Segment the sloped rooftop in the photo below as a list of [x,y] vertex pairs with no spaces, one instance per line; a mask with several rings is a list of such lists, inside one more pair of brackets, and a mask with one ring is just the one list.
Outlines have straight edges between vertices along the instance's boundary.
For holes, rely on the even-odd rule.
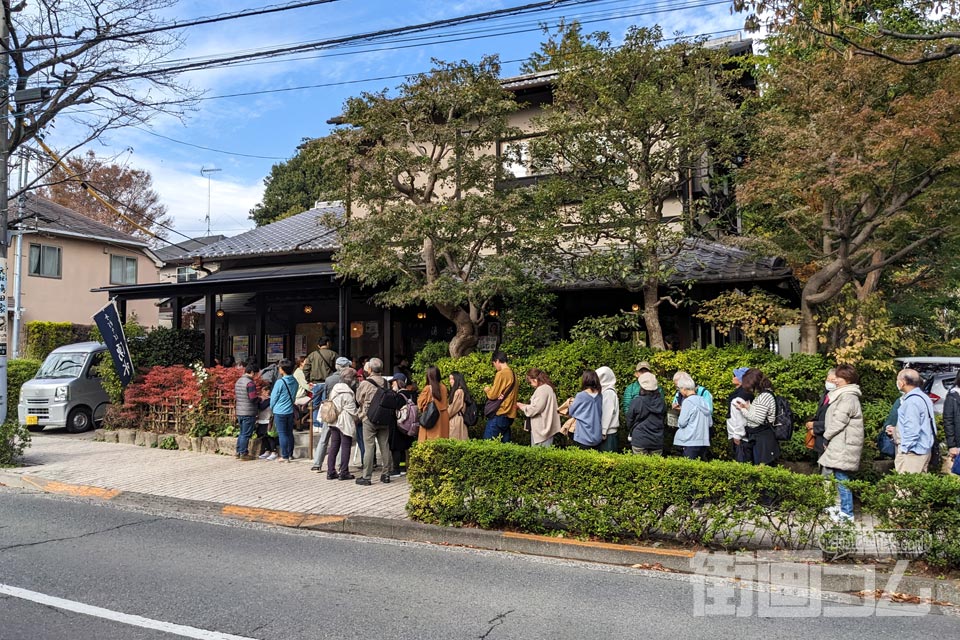
[[214,243],[224,240],[227,236],[223,235],[213,235],[209,236],[199,237],[186,240],[176,241],[172,244],[154,251],[155,255],[163,262],[171,262],[190,259],[190,255],[194,252]]
[[25,229],[33,229],[53,235],[61,235],[109,242],[148,249],[148,242],[113,228],[32,193],[27,195],[22,215],[15,200],[10,201],[10,225]]
[[318,203],[313,209],[219,241],[192,251],[186,256],[212,260],[259,256],[272,256],[305,252],[335,251],[338,247],[335,231],[321,224],[321,217],[327,214],[342,215],[344,211],[342,204],[338,202]]

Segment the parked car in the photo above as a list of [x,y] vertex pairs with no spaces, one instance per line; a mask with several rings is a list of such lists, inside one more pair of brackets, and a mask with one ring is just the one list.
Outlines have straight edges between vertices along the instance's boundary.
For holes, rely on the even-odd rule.
[[97,342],[85,342],[62,346],[52,351],[44,361],[34,378],[24,383],[21,388],[18,405],[18,421],[32,431],[39,431],[48,426],[64,427],[69,433],[79,433],[92,428],[97,421],[101,420],[110,401],[95,370],[104,357],[109,357],[106,346]]
[[932,399],[936,413],[942,414],[946,394],[952,386],[960,367],[960,358],[954,357],[904,357],[895,358],[898,368],[912,368],[918,371],[923,379],[922,389]]

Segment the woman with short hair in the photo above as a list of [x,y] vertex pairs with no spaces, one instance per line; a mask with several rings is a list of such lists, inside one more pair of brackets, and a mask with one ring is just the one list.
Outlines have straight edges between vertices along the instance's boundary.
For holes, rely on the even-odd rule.
[[742,387],[754,396],[754,401],[739,400],[736,404],[746,421],[746,434],[754,444],[754,464],[776,465],[781,454],[779,444],[773,429],[773,424],[776,418],[776,402],[771,381],[758,369],[751,368],[742,376]]
[[578,447],[586,449],[597,449],[603,440],[602,429],[602,386],[596,371],[586,370],[582,375],[581,383],[582,389],[574,398],[568,409],[569,415],[577,420],[573,438],[574,442]]
[[674,446],[681,448],[683,457],[690,459],[706,460],[709,455],[710,442],[709,431],[712,424],[712,407],[703,396],[697,394],[697,386],[692,377],[685,373],[674,378],[679,394],[682,398],[677,424],[678,429],[674,439]]

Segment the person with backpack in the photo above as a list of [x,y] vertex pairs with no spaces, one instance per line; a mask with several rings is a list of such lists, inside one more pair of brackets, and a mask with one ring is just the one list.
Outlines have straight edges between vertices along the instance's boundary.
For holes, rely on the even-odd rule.
[[706,397],[698,393],[699,388],[689,374],[684,373],[674,379],[681,399],[679,403],[680,409],[677,425],[678,429],[674,439],[674,446],[681,449],[683,457],[690,459],[707,460],[709,456],[710,441],[709,434],[712,423],[712,402],[708,402]]
[[394,428],[390,429],[389,444],[394,465],[390,471],[390,476],[400,476],[406,473],[408,454],[410,448],[416,440],[419,429],[418,419],[419,415],[416,403],[416,393],[415,388],[404,373],[395,372],[391,384],[406,404],[398,410]]
[[644,371],[638,377],[639,393],[632,398],[627,414],[627,426],[632,453],[639,455],[647,455],[662,456],[664,445],[665,417],[666,408],[657,378],[650,371]]
[[518,403],[518,409],[523,412],[529,425],[531,446],[548,448],[552,447],[555,435],[560,431],[561,423],[558,411],[558,400],[554,388],[554,384],[546,372],[536,368],[531,368],[526,373],[526,379],[534,391],[529,404]]
[[450,438],[456,440],[469,440],[469,435],[465,421],[465,412],[468,406],[475,404],[461,372],[452,372],[449,377],[449,381],[451,392],[451,401],[448,409],[450,429]]
[[330,435],[329,425],[321,419],[319,410],[322,403],[332,397],[332,390],[340,380],[341,371],[351,367],[351,362],[348,358],[340,356],[335,361],[335,372],[328,376],[323,383],[315,385],[313,390],[314,396],[313,400],[315,416],[314,424],[320,426],[320,434],[315,446],[313,462],[311,471],[321,472],[323,463],[327,456]]
[[838,505],[828,509],[829,516],[835,522],[852,522],[854,518],[853,509],[853,493],[844,483],[851,479],[850,474],[858,470],[864,442],[864,422],[860,399],[859,376],[854,368],[846,363],[836,367],[834,374],[836,388],[829,392],[829,399],[825,413],[823,437],[827,446],[817,462],[821,465],[824,477],[836,479],[838,488]]
[[323,336],[318,340],[317,349],[309,354],[303,364],[303,373],[306,379],[309,383],[314,384],[322,382],[335,371],[335,365],[338,355],[331,347],[332,342],[331,338],[327,336]]
[[736,404],[740,398],[749,402],[753,400],[753,395],[742,386],[743,375],[748,371],[749,367],[741,367],[733,370],[733,376],[732,380],[735,388],[728,398],[726,404],[728,410],[727,417],[727,432],[733,455],[734,460],[741,463],[753,464],[753,444],[746,434],[746,421],[743,413],[737,409]]
[[295,396],[299,386],[293,375],[294,365],[292,361],[285,358],[278,363],[281,376],[274,385],[270,398],[270,407],[273,412],[275,428],[278,434],[280,449],[280,462],[292,462],[294,443],[293,437]]
[[896,473],[920,473],[928,471],[936,441],[936,430],[933,405],[929,396],[921,390],[922,378],[915,369],[902,369],[897,376],[897,387],[902,395],[897,415],[897,423],[895,427],[887,427],[888,433],[893,436],[897,446],[895,465]]
[[773,392],[772,382],[758,369],[752,368],[742,375],[742,388],[755,397],[751,402],[741,398],[733,401],[737,410],[743,414],[746,422],[745,430],[748,438],[753,442],[754,464],[776,465],[781,455],[779,443],[773,426],[776,419],[777,407],[777,400]]
[[389,441],[390,428],[395,427],[396,413],[406,402],[393,390],[383,377],[383,361],[378,358],[371,358],[366,363],[369,373],[357,387],[356,397],[362,423],[361,436],[364,442],[364,450],[362,458],[363,476],[356,479],[356,485],[371,486],[374,467],[374,457],[379,447],[383,472],[380,477],[381,484],[391,482],[390,475],[393,464]]
[[[353,475],[349,473],[349,460],[358,417],[358,409],[353,388],[356,382],[356,371],[349,366],[340,370],[338,383],[334,384],[329,395],[336,415],[335,421],[329,423],[330,441],[327,462],[327,480],[347,480],[354,479]],[[335,468],[338,455],[340,460],[339,471]]]

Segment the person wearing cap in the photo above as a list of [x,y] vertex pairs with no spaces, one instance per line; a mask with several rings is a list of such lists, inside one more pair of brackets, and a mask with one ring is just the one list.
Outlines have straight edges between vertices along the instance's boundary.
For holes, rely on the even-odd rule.
[[[317,349],[308,355],[303,364],[303,374],[307,381],[313,384],[323,382],[331,375],[335,373],[335,365],[338,355],[331,347],[332,341],[330,337],[324,336],[319,339],[317,345]],[[332,386],[328,388],[332,390]]]
[[665,413],[665,404],[659,392],[659,384],[655,375],[648,371],[638,374],[636,383],[639,388],[639,392],[632,400],[627,413],[627,423],[631,447],[634,454],[643,455],[662,455],[664,439]]
[[[621,402],[621,411],[626,416],[629,412],[633,399],[639,395],[641,388],[639,381],[640,376],[644,373],[652,373],[652,369],[648,361],[640,361],[635,368],[635,376],[637,379],[627,386],[624,392],[623,398]],[[658,386],[658,391],[662,402],[664,399],[664,394],[662,388]]]
[[[334,363],[335,371],[313,389],[314,397],[314,424],[319,425],[321,430],[319,438],[316,444],[311,471],[322,472],[322,463],[326,457],[330,435],[329,425],[322,423],[319,419],[319,407],[321,402],[327,399],[335,386],[341,382],[340,373],[344,370],[351,367],[352,363],[347,357],[336,357]],[[351,384],[356,384],[354,379]]]
[[744,374],[750,369],[746,367],[741,367],[733,370],[733,382],[735,389],[727,398],[728,413],[727,418],[727,425],[728,439],[731,444],[734,461],[745,463],[754,464],[753,445],[746,433],[746,419],[744,414],[737,409],[742,401],[752,402],[754,398],[752,394],[741,385]]

